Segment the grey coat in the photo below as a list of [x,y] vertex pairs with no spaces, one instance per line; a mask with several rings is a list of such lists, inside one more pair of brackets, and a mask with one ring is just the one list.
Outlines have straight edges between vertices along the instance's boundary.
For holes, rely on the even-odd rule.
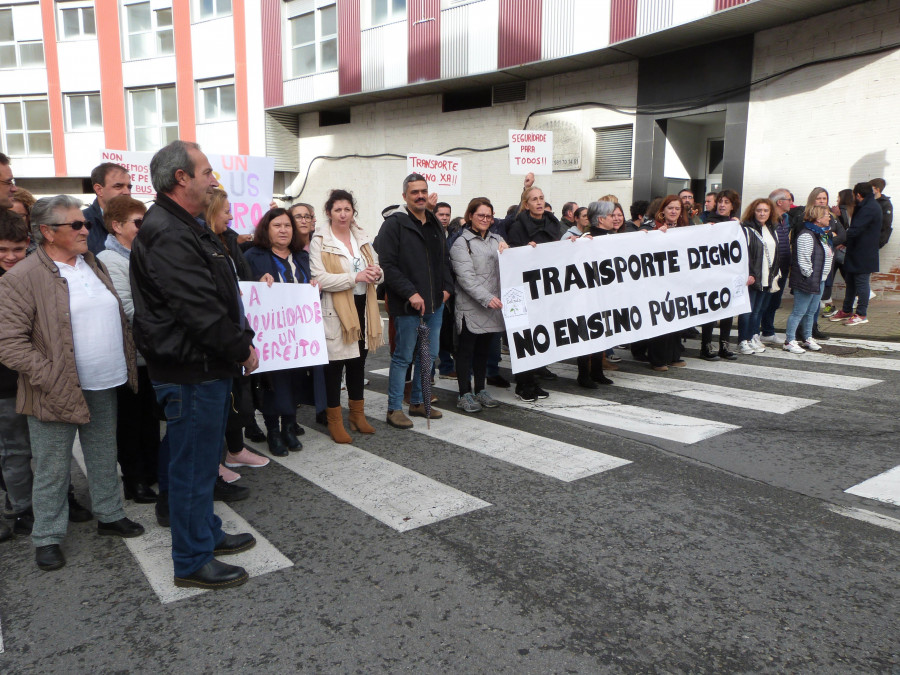
[[500,298],[500,284],[498,250],[503,238],[490,231],[484,240],[467,227],[453,244],[450,254],[451,262],[456,279],[456,288],[455,311],[457,330],[461,330],[464,319],[469,331],[476,334],[503,332],[504,324],[501,310],[486,307],[493,297]]

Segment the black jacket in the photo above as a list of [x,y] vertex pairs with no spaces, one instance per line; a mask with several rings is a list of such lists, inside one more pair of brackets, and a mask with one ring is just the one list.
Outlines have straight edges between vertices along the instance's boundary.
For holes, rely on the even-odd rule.
[[442,227],[433,214],[426,209],[426,221],[422,223],[409,214],[405,208],[389,215],[384,221],[378,234],[373,243],[383,272],[388,310],[392,316],[419,314],[409,303],[409,298],[417,293],[425,300],[425,314],[432,314],[442,306],[444,290],[452,295],[454,289],[449,256]]
[[[748,258],[749,274],[754,277],[755,281],[750,287],[758,291],[764,290],[761,283],[763,265],[767,263],[767,259],[764,244],[759,237],[764,236],[760,225],[756,220],[742,223],[748,246]],[[766,225],[775,244],[774,254],[770,255],[768,277],[770,287],[779,267],[776,229],[767,223]],[[786,280],[782,279],[780,283],[783,289]]]
[[234,264],[235,270],[240,281],[259,281],[253,275],[253,273],[241,247],[238,243],[238,234],[232,228],[227,228],[220,237],[225,239],[225,246],[231,259]]
[[[18,372],[11,369],[0,363],[0,398],[15,398],[17,393],[17,388]],[[0,277],[4,274],[5,270],[0,267]]]
[[524,246],[533,241],[537,244],[555,242],[559,241],[563,233],[559,221],[552,213],[544,212],[540,223],[533,220],[527,211],[521,211],[507,227],[507,242],[510,247]]
[[248,359],[254,332],[246,327],[242,316],[236,277],[219,238],[166,195],[158,195],[155,204],[148,210],[139,233],[134,241],[130,258],[130,273],[134,303],[134,335],[139,350],[146,359],[151,380],[189,384],[241,375],[240,363]]
[[879,241],[882,229],[883,213],[878,203],[872,195],[857,204],[852,217],[846,240],[846,253],[843,268],[844,273],[870,273],[879,271]]
[[879,248],[883,248],[888,242],[892,232],[892,204],[889,196],[882,195],[881,197],[876,199],[882,210],[882,225],[879,243]]
[[[276,282],[280,282],[282,277],[274,256],[271,250],[255,246],[246,251],[244,255],[249,266],[253,280],[257,281],[267,273],[271,274]],[[310,283],[311,275],[308,252],[302,250],[292,253],[293,262],[301,271],[302,278],[295,279],[295,283]]]
[[82,212],[85,218],[90,224],[90,228],[87,241],[89,251],[96,256],[105,249],[105,242],[108,233],[105,228],[103,218],[102,211],[99,205],[99,201],[95,198],[94,202]]

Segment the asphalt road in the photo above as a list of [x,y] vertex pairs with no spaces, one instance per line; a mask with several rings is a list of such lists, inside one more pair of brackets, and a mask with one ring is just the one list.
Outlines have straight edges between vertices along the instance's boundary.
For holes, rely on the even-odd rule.
[[[257,471],[244,470],[241,483],[254,488],[250,500],[230,505],[277,552],[261,563],[263,571],[241,588],[166,601],[149,582],[151,559],[118,540],[97,536],[94,523],[72,524],[64,547],[69,565],[55,573],[38,571],[28,537],[0,545],[0,673],[216,672],[691,673],[712,672],[900,673],[900,504],[844,492],[899,465],[897,404],[900,399],[900,354],[830,348],[840,356],[788,359],[762,355],[741,358],[742,375],[703,371],[699,362],[661,376],[634,362],[623,362],[619,385],[588,393],[576,387],[570,367],[556,367],[562,378],[544,386],[554,394],[539,407],[506,405],[463,422],[449,415],[432,423],[433,434],[391,429],[378,418],[374,437],[352,434],[359,453],[334,466],[313,464],[343,451],[323,443],[310,409],[299,410],[310,449]],[[552,476],[556,459],[543,463],[533,448],[595,466],[573,480]],[[470,501],[460,514],[435,505],[456,490]],[[375,406],[386,391],[386,377],[372,373],[369,400]],[[441,408],[454,411],[455,394],[438,386]],[[343,484],[341,465],[360,472],[354,485]],[[403,517],[410,494],[427,506]],[[709,436],[686,443],[682,434],[709,428]],[[368,362],[372,371],[388,366],[385,353]],[[85,478],[76,470],[76,488],[86,496]],[[622,461],[590,463],[607,455]],[[654,381],[670,391],[653,394]],[[541,438],[527,448],[528,432]],[[764,395],[753,405],[741,397]],[[148,515],[128,502],[129,513]],[[316,483],[297,474],[314,472]],[[156,528],[144,537],[166,536]],[[503,446],[503,459],[489,454]]]

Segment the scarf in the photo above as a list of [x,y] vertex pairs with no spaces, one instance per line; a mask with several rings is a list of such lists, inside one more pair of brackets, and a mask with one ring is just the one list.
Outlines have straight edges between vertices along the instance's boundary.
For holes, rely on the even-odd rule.
[[123,256],[128,260],[130,260],[130,256],[131,250],[124,247],[113,234],[108,234],[108,235],[105,241],[105,249],[113,251]]
[[[332,292],[333,304],[341,324],[343,342],[348,343],[357,342],[363,338],[359,318],[354,299],[353,287],[342,291]],[[375,284],[369,282],[366,286],[366,302],[365,315],[367,348],[374,353],[383,343],[382,322],[375,290]],[[321,255],[323,264],[327,273],[338,274],[346,274],[343,263],[343,256],[323,251]],[[360,246],[360,251],[369,266],[375,262],[369,242]]]
[[807,229],[816,234],[820,237],[827,237],[831,232],[830,228],[824,228],[819,226],[812,222],[807,221],[804,224]]

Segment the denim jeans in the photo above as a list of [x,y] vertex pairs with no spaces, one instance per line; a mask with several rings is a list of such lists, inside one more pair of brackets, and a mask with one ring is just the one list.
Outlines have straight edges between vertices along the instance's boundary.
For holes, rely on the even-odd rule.
[[842,309],[846,313],[852,313],[854,299],[858,298],[857,303],[856,314],[863,317],[867,316],[867,307],[869,302],[870,288],[870,273],[849,273],[845,276],[846,286],[846,291]]
[[[442,305],[435,313],[423,315],[425,317],[406,315],[394,317],[395,333],[395,346],[391,359],[389,377],[388,410],[398,410],[402,408],[404,388],[407,368],[413,359],[420,319],[423,318],[430,331],[429,343],[432,368],[439,349],[440,335],[443,314]],[[411,404],[417,405],[423,402],[420,371],[420,363],[418,358],[414,365],[412,377]],[[432,369],[428,367],[426,374]]]
[[820,284],[818,293],[807,293],[794,290],[794,305],[791,313],[787,320],[786,333],[786,343],[796,339],[798,324],[800,327],[802,340],[807,340],[812,336],[812,332],[819,310],[819,304],[824,288],[824,280]]
[[156,396],[166,415],[167,427],[166,439],[170,455],[168,477],[168,487],[174,573],[176,577],[188,576],[212,560],[214,547],[224,538],[219,517],[213,511],[213,495],[223,444],[232,384],[231,377],[195,384],[153,383]]
[[762,311],[760,316],[761,332],[762,336],[771,336],[775,334],[774,319],[776,312],[780,308],[785,285],[786,281],[782,278],[781,283],[782,287],[774,293],[769,293],[770,297],[766,308]]
[[748,288],[751,306],[751,311],[739,316],[738,323],[739,341],[750,340],[754,335],[759,334],[760,330],[761,317],[763,313],[767,308],[772,298],[773,294],[763,290],[757,290]]
[[495,377],[499,375],[499,365],[501,358],[502,332],[493,333],[493,336],[488,354],[486,375],[489,377]]

